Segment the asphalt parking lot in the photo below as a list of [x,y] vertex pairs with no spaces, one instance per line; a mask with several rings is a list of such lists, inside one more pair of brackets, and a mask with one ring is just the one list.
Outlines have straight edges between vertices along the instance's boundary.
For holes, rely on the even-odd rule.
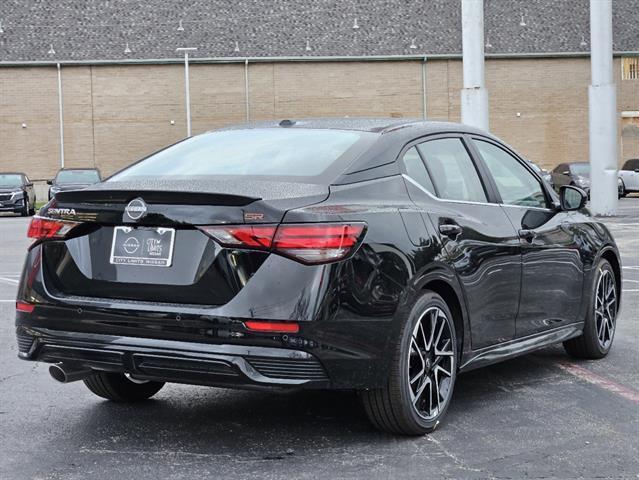
[[47,365],[18,361],[14,330],[14,297],[26,246],[27,218],[0,216],[0,480],[40,479],[213,478],[543,478],[639,478],[639,233],[639,198],[621,199],[619,216],[606,221],[618,241],[624,264],[623,302],[613,349],[608,358],[598,361],[575,361],[564,354],[562,347],[553,347],[504,363],[460,375],[451,407],[443,425],[434,434],[421,438],[398,438],[378,433],[370,426],[353,394],[316,392],[277,394],[174,385],[167,386],[151,401],[133,406],[111,404],[92,395],[81,382],[64,385],[56,383],[47,374]]

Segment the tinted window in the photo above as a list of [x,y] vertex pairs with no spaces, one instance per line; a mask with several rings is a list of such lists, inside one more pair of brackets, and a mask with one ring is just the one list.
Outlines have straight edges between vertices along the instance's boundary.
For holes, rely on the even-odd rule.
[[483,141],[475,140],[474,142],[494,179],[498,190],[504,204],[521,206],[546,208],[547,204],[545,195],[541,184],[533,174],[521,163],[514,157],[501,148],[493,144]]
[[164,177],[230,175],[309,177],[320,175],[341,157],[361,139],[377,135],[364,132],[311,129],[277,128],[233,130],[211,132],[188,139],[150,156],[117,174],[109,179],[120,181],[135,177]]
[[589,176],[590,174],[590,165],[587,163],[577,163],[570,165],[570,169],[573,174],[578,175],[585,176]]
[[430,193],[435,195],[433,184],[421,158],[416,148],[412,146],[404,155],[403,159],[408,176],[414,180]]
[[55,183],[82,184],[96,183],[100,181],[99,175],[96,170],[62,170],[56,175]]
[[22,186],[22,176],[18,174],[0,174],[0,188],[6,188]]
[[639,159],[630,159],[625,162],[622,168],[623,170],[627,170],[632,171],[639,169]]
[[474,164],[460,139],[455,138],[433,140],[420,144],[418,148],[423,157],[440,197],[444,199],[481,202],[487,202],[486,195]]

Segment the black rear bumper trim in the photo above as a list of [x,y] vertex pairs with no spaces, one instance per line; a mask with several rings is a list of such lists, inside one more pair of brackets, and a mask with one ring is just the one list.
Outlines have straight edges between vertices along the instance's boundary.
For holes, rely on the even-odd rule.
[[30,327],[18,327],[17,334],[22,338],[34,338],[31,349],[18,352],[21,359],[56,363],[63,362],[100,371],[129,373],[140,379],[217,386],[242,387],[285,387],[328,388],[330,383],[325,371],[318,359],[307,352],[280,348],[244,346],[223,344],[219,345],[168,340],[72,332]]

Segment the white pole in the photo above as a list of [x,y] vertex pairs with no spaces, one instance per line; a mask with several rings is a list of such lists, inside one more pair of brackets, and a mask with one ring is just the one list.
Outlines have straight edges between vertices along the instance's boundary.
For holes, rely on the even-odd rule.
[[190,89],[189,66],[189,51],[197,51],[197,47],[188,47],[186,48],[177,48],[176,51],[179,52],[184,52],[185,81],[185,101],[186,109],[187,131],[187,137],[191,137],[191,123],[190,100]]
[[245,101],[246,117],[246,121],[249,122],[250,120],[250,108],[249,85],[249,61],[247,58],[245,61]]
[[189,59],[188,52],[186,52],[184,57],[185,61],[185,98],[186,106],[187,128],[187,137],[191,137],[191,124],[190,101],[190,90],[189,67]]
[[59,119],[59,126],[60,148],[60,158],[61,168],[65,168],[64,145],[64,132],[63,109],[63,95],[62,86],[61,67],[60,63],[57,63],[57,73],[58,95]]
[[618,153],[616,89],[613,74],[612,33],[612,0],[590,0],[591,65],[591,84],[589,88],[589,144],[591,175],[591,212],[596,215],[614,215],[617,209],[618,201],[617,191],[618,187]]
[[463,59],[463,88],[461,92],[461,107],[462,123],[480,128],[484,130],[489,130],[488,99],[488,93],[485,87],[484,48],[484,23],[483,0],[462,0],[462,37]]

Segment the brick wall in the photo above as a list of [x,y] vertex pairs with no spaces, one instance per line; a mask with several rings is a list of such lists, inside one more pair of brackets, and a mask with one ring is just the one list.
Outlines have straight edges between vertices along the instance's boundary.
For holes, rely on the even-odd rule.
[[[184,100],[184,72],[183,65],[63,66],[66,166],[96,166],[108,174],[184,136],[186,132]],[[590,70],[588,59],[507,59],[486,61],[486,78],[490,99],[491,130],[527,157],[548,168],[564,161],[588,159],[588,89]],[[258,63],[249,65],[250,120],[293,117],[349,115],[423,117],[422,61],[369,62]],[[56,69],[49,67],[0,68],[0,170],[23,170],[35,178],[50,178],[59,167],[59,150]],[[246,121],[245,68],[244,64],[191,64],[192,129],[194,133]],[[426,64],[426,106],[429,119],[459,121],[462,69],[460,60],[429,60]],[[618,110],[639,110],[639,82],[619,80]],[[639,143],[632,138],[622,156],[639,156]]]

